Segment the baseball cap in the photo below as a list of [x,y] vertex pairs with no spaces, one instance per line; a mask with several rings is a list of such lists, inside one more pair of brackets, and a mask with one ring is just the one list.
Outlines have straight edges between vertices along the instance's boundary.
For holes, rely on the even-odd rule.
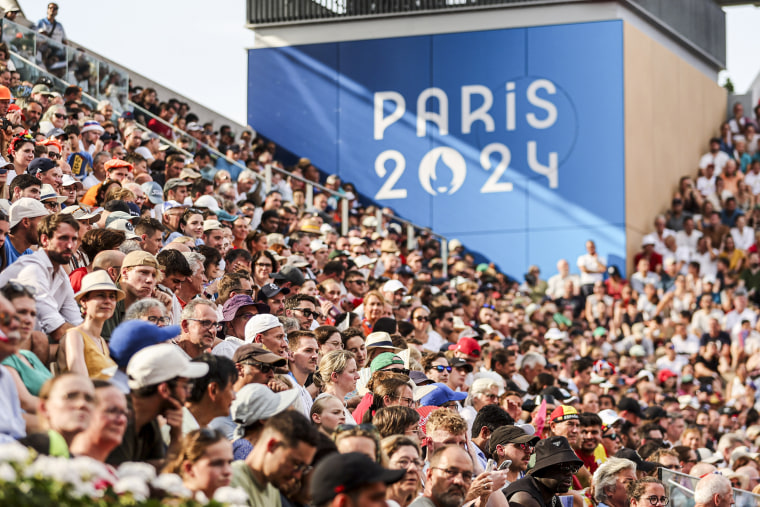
[[260,334],[277,327],[282,327],[282,324],[276,316],[268,313],[253,316],[247,323],[245,327],[245,341],[248,343],[253,343],[255,337]]
[[300,286],[304,284],[305,278],[303,274],[298,267],[291,265],[287,265],[282,267],[278,273],[274,273],[270,275],[274,280],[280,280],[289,282],[295,286]]
[[544,335],[545,340],[563,340],[567,339],[568,335],[564,332],[557,328],[550,328]]
[[623,448],[618,451],[614,457],[627,459],[634,462],[636,465],[637,471],[641,471],[647,473],[652,471],[658,466],[657,463],[646,461],[643,458],[636,450],[628,448]]
[[93,219],[97,220],[101,214],[99,213],[93,212],[88,208],[80,204],[79,205],[67,206],[60,212],[70,214],[77,220],[89,220]]
[[402,264],[395,272],[395,274],[402,276],[412,277],[416,275],[410,266],[406,264]]
[[67,187],[73,185],[83,186],[82,182],[79,180],[68,174],[64,174],[62,178],[62,187]]
[[141,136],[141,140],[142,142],[146,142],[150,141],[154,139],[159,139],[159,137],[156,133],[152,132],[143,132]]
[[638,402],[634,399],[626,397],[622,397],[619,401],[617,407],[619,412],[626,411],[631,413],[635,415],[640,418],[644,418],[644,415]]
[[443,383],[434,383],[420,388],[428,391],[419,400],[421,407],[428,406],[441,406],[451,401],[462,401],[467,397],[467,393],[454,391],[447,385]]
[[498,445],[505,445],[510,443],[521,444],[528,443],[534,445],[540,440],[538,436],[527,434],[522,428],[511,425],[506,425],[498,428],[492,433],[490,440],[490,451],[492,455],[495,455],[496,447]]
[[275,393],[264,384],[252,383],[246,385],[238,391],[230,409],[232,419],[238,426],[235,433],[237,437],[241,438],[245,427],[263,419],[267,419],[284,411],[294,403],[299,395],[299,390],[291,389]]
[[139,239],[139,236],[136,235],[134,231],[134,227],[131,222],[125,219],[118,219],[112,221],[107,227],[112,230],[120,231],[125,233],[127,240],[134,239]]
[[10,206],[9,217],[9,226],[11,229],[17,225],[23,218],[34,218],[49,215],[49,212],[40,201],[32,198],[25,197],[18,200]]
[[38,177],[38,175],[42,173],[50,170],[57,167],[57,163],[51,159],[44,157],[33,159],[28,165],[27,169],[27,173],[33,176]]
[[235,318],[239,309],[248,306],[254,306],[259,314],[269,313],[270,310],[268,305],[254,301],[248,294],[238,294],[227,300],[223,305],[222,312],[223,317],[222,322],[230,322]]
[[312,253],[315,253],[320,250],[329,248],[327,244],[320,240],[314,240],[310,242],[310,249]]
[[651,420],[660,419],[668,417],[668,414],[661,406],[653,405],[647,408],[643,413],[646,420]]
[[217,220],[212,220],[204,220],[203,225],[203,232],[218,230],[222,230],[224,229],[220,222]]
[[173,200],[167,200],[169,201],[164,201],[162,205],[162,214],[164,214],[168,211],[174,208],[181,207],[188,207],[183,204],[177,201]]
[[191,362],[186,355],[178,346],[168,343],[162,343],[146,347],[138,351],[129,361],[126,371],[129,378],[128,383],[130,389],[135,390],[145,387],[162,383],[178,377],[182,377],[191,379],[202,377],[208,373],[209,367],[207,363],[199,362]]
[[462,368],[466,369],[468,373],[473,371],[473,367],[465,360],[461,358],[453,358],[450,360],[450,364],[452,368]]
[[237,348],[233,355],[233,361],[236,363],[240,363],[247,360],[252,360],[258,362],[269,364],[279,367],[283,367],[287,365],[287,361],[286,359],[271,352],[269,350],[258,344],[244,344]]
[[190,186],[192,183],[183,180],[179,178],[170,178],[164,186],[164,192],[181,186]]
[[120,368],[126,368],[133,355],[144,348],[150,346],[165,342],[177,336],[182,332],[180,326],[170,326],[160,327],[148,321],[136,319],[123,322],[113,330],[109,343],[110,354]]
[[478,341],[471,337],[461,337],[456,345],[451,345],[448,349],[463,353],[469,357],[475,359],[480,358],[481,354],[481,347],[478,342]]
[[129,172],[133,172],[134,168],[132,164],[126,161],[119,159],[111,159],[104,164],[104,168],[107,172],[113,169],[126,168]]
[[105,132],[103,128],[98,121],[91,120],[85,122],[80,131],[81,133],[85,133],[91,131],[97,132],[101,134]]
[[606,409],[599,412],[598,414],[602,420],[603,426],[603,431],[605,431],[605,428],[609,428],[617,422],[623,420],[614,410],[610,409]]
[[154,181],[149,181],[151,182],[146,182],[141,185],[142,190],[145,192],[146,196],[151,203],[157,205],[163,203],[163,193],[161,188],[159,184]]
[[133,220],[138,217],[134,217],[129,213],[122,211],[114,211],[108,215],[105,222],[106,228],[109,228],[115,221],[123,219],[129,221]]
[[396,355],[391,352],[385,352],[380,354],[371,361],[370,368],[371,372],[373,373],[382,369],[388,366],[395,365],[399,365],[404,367],[404,361],[400,357]]
[[195,201],[194,206],[199,207],[206,208],[211,210],[215,212],[220,210],[219,205],[215,198],[209,195],[202,195]]
[[354,452],[345,454],[335,453],[331,454],[320,461],[313,473],[310,487],[313,505],[324,505],[340,493],[351,493],[368,484],[381,482],[387,485],[397,482],[406,474],[406,470],[390,470],[383,467],[363,453]]
[[291,292],[289,288],[282,288],[277,285],[273,283],[266,283],[260,290],[256,298],[262,301],[269,298],[273,297],[280,293],[286,295]]
[[154,255],[144,251],[139,250],[128,253],[124,258],[122,264],[122,269],[129,267],[142,266],[149,266],[158,270],[162,268]]
[[383,285],[382,290],[384,292],[395,292],[402,289],[405,294],[407,290],[403,283],[398,280],[389,280]]
[[560,405],[554,409],[551,413],[549,418],[550,422],[557,423],[563,422],[569,420],[579,420],[579,414],[577,410],[573,407],[568,405]]

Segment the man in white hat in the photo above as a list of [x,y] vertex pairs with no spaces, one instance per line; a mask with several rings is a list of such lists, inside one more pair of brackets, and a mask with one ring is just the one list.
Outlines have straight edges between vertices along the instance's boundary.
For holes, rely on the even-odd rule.
[[250,318],[245,327],[245,343],[257,343],[263,345],[265,348],[283,358],[288,358],[288,344],[284,329],[278,318],[270,314],[259,314]]
[[9,218],[9,233],[5,245],[5,265],[9,266],[23,255],[28,255],[33,253],[30,247],[38,244],[37,231],[40,221],[50,213],[39,200],[28,197],[24,197],[11,204]]
[[[162,343],[143,348],[132,356],[127,366],[128,383],[131,390],[132,410],[122,442],[108,457],[107,462],[115,467],[127,461],[144,461],[160,467],[167,455],[176,455],[180,452],[182,432],[182,408],[186,401],[190,380],[202,377],[209,372],[208,364],[190,361],[180,349],[171,343]],[[159,415],[163,416],[170,428],[170,443],[167,451],[162,438],[159,424],[157,419]]]

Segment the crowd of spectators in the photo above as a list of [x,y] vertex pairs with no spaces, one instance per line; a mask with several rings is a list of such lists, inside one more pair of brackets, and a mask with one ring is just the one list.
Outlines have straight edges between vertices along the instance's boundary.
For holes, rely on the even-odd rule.
[[[187,134],[187,138],[138,111],[115,116],[106,102],[92,111],[74,86],[62,96],[33,82],[33,94],[22,100],[0,85],[0,371],[0,443],[20,442],[41,455],[90,458],[108,467],[116,487],[123,463],[142,462],[181,478],[182,486],[197,499],[207,499],[231,485],[241,490],[248,505],[549,506],[667,506],[672,489],[658,480],[662,468],[694,477],[696,506],[729,505],[733,489],[760,491],[758,383],[760,376],[760,251],[760,155],[755,130],[759,118],[745,118],[740,104],[698,163],[698,172],[682,178],[669,210],[657,218],[631,263],[628,281],[588,239],[576,260],[559,259],[556,272],[545,278],[535,265],[519,281],[475,260],[462,243],[452,239],[445,271],[439,242],[424,230],[411,239],[386,209],[379,224],[375,208],[361,203],[353,186],[334,175],[323,177],[307,158],[288,168],[279,163],[277,146],[248,131],[205,125],[180,101],[159,102],[154,89],[132,90],[134,102]],[[259,175],[269,163],[296,177],[275,178],[268,190]],[[329,188],[308,203],[302,178]],[[348,235],[340,235],[343,205],[349,206]],[[212,155],[201,143],[210,145],[243,167]],[[173,139],[193,156],[175,151],[160,140]]]

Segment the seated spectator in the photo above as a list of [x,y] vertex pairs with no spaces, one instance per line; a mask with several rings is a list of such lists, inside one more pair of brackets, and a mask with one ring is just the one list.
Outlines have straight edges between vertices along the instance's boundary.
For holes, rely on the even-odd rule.
[[227,300],[222,307],[223,323],[225,335],[225,339],[213,347],[213,353],[217,355],[221,355],[232,359],[235,352],[239,347],[246,343],[245,338],[245,327],[249,320],[255,315],[268,313],[269,308],[265,304],[256,302],[248,295],[240,294],[232,297]]
[[228,358],[205,353],[193,359],[194,362],[208,365],[208,371],[205,375],[194,380],[183,409],[182,432],[186,434],[195,429],[206,428],[214,418],[230,415],[230,407],[235,397],[234,384],[239,377],[234,362]]
[[168,464],[164,470],[165,473],[176,473],[182,477],[184,486],[194,493],[200,492],[204,494],[206,498],[212,499],[216,490],[229,485],[231,481],[232,473],[231,465],[233,461],[232,446],[222,433],[212,430],[202,430],[198,429],[184,435],[181,451],[172,462]]
[[346,409],[343,400],[327,393],[323,393],[316,397],[310,411],[310,417],[312,421],[321,432],[331,438],[333,433],[339,425],[345,424],[346,418]]
[[101,270],[86,275],[82,280],[82,288],[75,296],[76,301],[82,305],[85,318],[84,322],[79,326],[69,329],[59,349],[58,362],[62,370],[82,374],[94,379],[104,380],[109,378],[115,373],[116,363],[111,359],[107,343],[101,336],[104,322],[112,317],[117,301],[124,299],[124,292],[116,287],[107,272]]
[[122,441],[126,429],[128,417],[128,409],[126,397],[115,385],[103,380],[93,380],[95,391],[95,403],[90,422],[86,429],[75,436],[70,447],[72,454],[79,456],[87,456],[101,462],[105,462],[108,456]]
[[343,454],[357,452],[364,454],[379,464],[382,462],[382,450],[380,446],[380,435],[372,425],[363,424],[361,425],[347,425],[339,426],[334,433],[334,441],[337,448],[338,452]]
[[422,485],[422,472],[424,463],[421,458],[421,450],[417,441],[400,434],[396,434],[385,438],[381,442],[381,448],[388,459],[388,468],[394,470],[404,470],[403,479],[387,487],[385,500],[394,501],[401,507],[408,507],[420,492]]

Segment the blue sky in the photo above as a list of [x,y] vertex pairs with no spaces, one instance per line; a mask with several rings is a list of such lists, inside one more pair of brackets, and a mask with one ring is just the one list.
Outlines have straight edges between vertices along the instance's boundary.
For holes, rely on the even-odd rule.
[[[197,0],[109,0],[95,3],[90,0],[58,0],[60,7],[58,19],[63,25],[70,39],[95,50],[111,59],[185,95],[241,123],[245,123],[247,79],[246,49],[254,44],[253,32],[245,28],[245,0],[218,0],[213,2]],[[760,25],[760,9],[752,6],[727,8],[727,71],[721,74],[721,81],[730,75],[738,93],[745,91],[760,69],[760,37],[756,37],[756,27]],[[36,20],[45,16],[47,0],[20,0],[20,5],[29,19]]]

